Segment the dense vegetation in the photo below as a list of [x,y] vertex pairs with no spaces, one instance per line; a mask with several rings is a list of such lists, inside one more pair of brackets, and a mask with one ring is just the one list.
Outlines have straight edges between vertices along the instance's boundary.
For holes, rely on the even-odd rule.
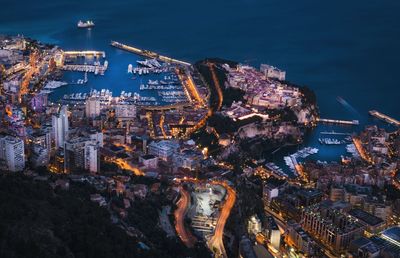
[[0,257],[136,257],[139,251],[135,239],[128,237],[123,230],[111,224],[110,215],[107,210],[99,207],[89,200],[89,194],[94,190],[86,185],[80,184],[72,186],[69,191],[54,190],[45,182],[36,181],[17,175],[0,176]]

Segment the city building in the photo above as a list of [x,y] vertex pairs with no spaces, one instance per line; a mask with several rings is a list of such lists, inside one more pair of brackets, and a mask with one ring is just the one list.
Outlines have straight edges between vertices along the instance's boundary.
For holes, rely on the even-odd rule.
[[171,159],[173,155],[177,152],[179,148],[179,144],[176,142],[168,140],[164,140],[157,142],[155,141],[151,142],[148,146],[148,153],[152,155],[154,155],[165,161],[167,161]]
[[85,113],[86,117],[93,118],[94,118],[100,115],[101,110],[101,106],[100,99],[96,97],[90,97],[86,100],[85,109]]
[[44,167],[48,165],[50,160],[50,154],[48,149],[40,145],[35,144],[32,148],[32,151],[30,156],[30,160],[32,167],[36,168],[39,167]]
[[192,170],[194,170],[200,167],[201,160],[204,158],[202,153],[200,152],[195,151],[191,149],[187,149],[180,152],[175,153],[172,158],[173,162],[176,167],[186,168]]
[[0,137],[0,159],[3,165],[3,169],[14,172],[21,171],[25,168],[24,142],[20,139],[16,137],[10,136]]
[[294,246],[297,250],[306,254],[309,256],[311,256],[315,254],[315,250],[317,245],[313,238],[302,228],[300,224],[299,224],[294,221],[289,221],[287,230],[288,232],[286,241],[292,246]]
[[277,79],[281,81],[283,81],[285,80],[286,72],[279,69],[273,66],[266,64],[261,64],[260,67],[260,71],[263,72],[266,77],[266,78]]
[[263,197],[264,205],[265,207],[269,207],[270,204],[272,199],[276,197],[278,197],[279,193],[279,188],[273,184],[269,183],[266,183],[263,188]]
[[59,147],[64,148],[64,144],[68,137],[69,123],[68,119],[67,106],[62,106],[57,114],[52,115],[52,123],[53,135],[55,146],[56,149],[61,148]]
[[349,252],[352,256],[357,257],[364,258],[372,258],[379,257],[380,255],[380,250],[379,246],[369,239],[364,237],[362,237],[352,241],[349,246]]
[[348,208],[347,205],[340,203],[333,203],[330,201],[326,201],[319,204],[316,204],[305,208],[302,215],[303,217],[301,225],[305,230],[316,238],[318,238],[327,248],[336,253],[343,253],[349,245],[351,241],[361,236],[365,230],[365,226],[356,219],[350,216],[347,216],[345,212]]
[[261,221],[257,215],[252,215],[248,221],[248,226],[247,230],[250,235],[255,236],[259,233],[263,232],[262,231],[262,225]]
[[95,142],[91,141],[87,142],[86,142],[84,151],[85,161],[84,165],[85,169],[92,173],[96,173],[100,172],[100,157],[99,144]]
[[281,237],[281,233],[277,224],[275,220],[272,216],[268,216],[266,219],[265,224],[265,235],[269,243],[271,248],[276,252],[279,252],[280,248]]
[[348,214],[359,221],[363,224],[364,224],[366,228],[365,230],[366,235],[369,236],[373,234],[376,234],[384,229],[385,225],[385,221],[378,217],[363,210],[356,208],[349,211]]
[[132,104],[121,104],[123,103],[115,105],[115,114],[116,118],[124,120],[125,119],[132,119],[136,117],[136,106]]
[[158,157],[157,157],[153,155],[147,154],[149,155],[144,155],[139,157],[139,162],[143,163],[144,167],[148,169],[152,169],[157,168],[158,164]]

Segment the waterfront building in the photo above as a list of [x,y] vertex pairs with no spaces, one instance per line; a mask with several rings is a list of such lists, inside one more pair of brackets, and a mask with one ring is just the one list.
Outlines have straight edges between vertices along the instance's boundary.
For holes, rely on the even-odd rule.
[[101,106],[100,99],[96,97],[90,97],[86,100],[85,107],[85,111],[86,117],[90,118],[94,118],[100,115],[101,110]]
[[119,104],[115,105],[115,114],[116,118],[123,120],[128,119],[132,119],[136,117],[136,105],[132,104]]
[[0,139],[0,159],[4,165],[3,169],[14,172],[21,171],[25,168],[24,142],[19,138],[11,136],[6,136],[1,138]]
[[179,144],[176,142],[168,140],[162,140],[164,141],[154,142],[156,141],[151,142],[148,146],[148,153],[156,156],[165,161],[167,161],[171,159],[173,154],[177,153],[177,152],[179,148]]
[[286,72],[275,67],[267,64],[261,64],[260,69],[261,72],[263,72],[266,78],[277,79],[281,81],[284,81],[286,76]]
[[56,149],[61,148],[59,147],[64,148],[64,144],[68,137],[69,123],[68,119],[67,108],[66,106],[62,106],[59,111],[59,112],[53,115],[52,118],[52,122],[53,134],[55,146]]

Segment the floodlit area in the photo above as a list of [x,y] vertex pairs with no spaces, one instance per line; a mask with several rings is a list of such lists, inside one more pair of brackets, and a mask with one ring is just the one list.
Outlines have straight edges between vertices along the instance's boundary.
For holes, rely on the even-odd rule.
[[217,222],[219,215],[220,210],[220,206],[224,201],[226,194],[226,189],[220,185],[203,184],[201,185],[196,185],[193,190],[191,194],[193,201],[188,214],[192,222],[191,225],[197,235],[201,237],[206,238],[210,237],[214,232]]

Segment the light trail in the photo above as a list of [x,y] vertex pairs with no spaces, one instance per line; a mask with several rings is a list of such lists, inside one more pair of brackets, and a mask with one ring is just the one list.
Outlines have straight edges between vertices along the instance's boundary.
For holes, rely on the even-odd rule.
[[190,196],[188,192],[181,187],[180,188],[181,197],[177,204],[178,207],[174,214],[176,223],[175,227],[178,235],[186,246],[190,248],[193,247],[196,242],[196,238],[187,230],[185,226],[184,221],[188,208],[190,204]]

